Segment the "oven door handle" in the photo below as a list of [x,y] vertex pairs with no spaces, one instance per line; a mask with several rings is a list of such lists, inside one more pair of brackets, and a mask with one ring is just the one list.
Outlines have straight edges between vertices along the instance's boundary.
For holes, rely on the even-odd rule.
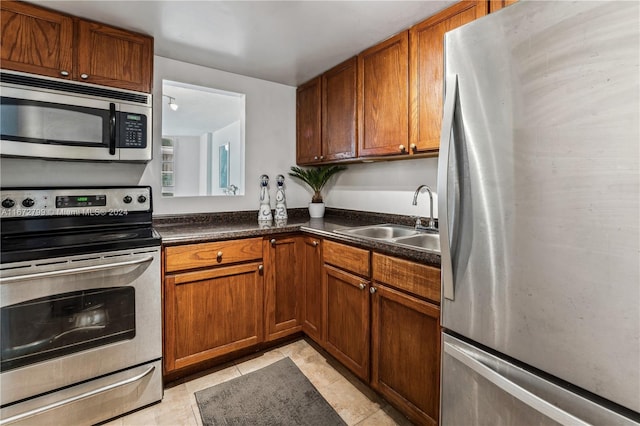
[[152,365],[145,371],[140,374],[124,380],[72,397],[60,401],[23,413],[4,419],[0,420],[0,425],[8,424],[23,420],[60,407],[72,403],[118,388],[141,380],[155,370],[155,366]]
[[155,258],[151,256],[145,258],[120,262],[90,266],[74,268],[30,274],[8,277],[4,277],[0,278],[0,285],[22,281],[29,280],[77,274],[112,269],[120,267],[136,265],[146,263],[151,261]]

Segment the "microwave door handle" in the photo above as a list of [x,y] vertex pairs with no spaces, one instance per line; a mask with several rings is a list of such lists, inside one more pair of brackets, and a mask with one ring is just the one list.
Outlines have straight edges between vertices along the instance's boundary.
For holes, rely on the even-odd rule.
[[115,103],[110,103],[109,112],[109,155],[115,155],[116,151],[116,109]]

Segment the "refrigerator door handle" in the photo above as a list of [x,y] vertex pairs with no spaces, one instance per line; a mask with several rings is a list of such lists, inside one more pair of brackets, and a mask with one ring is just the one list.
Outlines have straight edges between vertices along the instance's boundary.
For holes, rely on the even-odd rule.
[[444,109],[440,142],[440,154],[438,174],[438,202],[440,242],[441,248],[441,256],[442,292],[444,297],[454,301],[454,290],[452,257],[451,248],[453,224],[453,217],[450,221],[449,202],[449,168],[451,152],[452,137],[456,102],[458,95],[458,76],[455,74],[446,77],[445,86],[445,96]]
[[561,424],[569,426],[589,426],[590,424],[580,419],[545,400],[515,383],[475,358],[472,353],[450,342],[444,342],[444,352],[462,363],[484,378],[530,407]]

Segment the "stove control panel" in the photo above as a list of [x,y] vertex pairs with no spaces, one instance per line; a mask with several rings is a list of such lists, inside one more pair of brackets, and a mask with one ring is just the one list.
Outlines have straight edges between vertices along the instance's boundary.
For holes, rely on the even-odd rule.
[[0,218],[22,217],[83,216],[124,216],[131,212],[152,212],[151,197],[151,187],[115,187],[103,188],[97,187],[75,188],[0,188]]

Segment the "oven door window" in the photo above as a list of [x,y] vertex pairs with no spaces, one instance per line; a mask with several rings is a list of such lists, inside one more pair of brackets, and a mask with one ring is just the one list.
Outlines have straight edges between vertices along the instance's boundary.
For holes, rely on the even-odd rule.
[[7,140],[39,144],[51,144],[75,146],[84,146],[108,148],[110,139],[110,111],[106,109],[93,108],[47,102],[2,97],[0,115],[0,131],[2,140]]
[[1,364],[0,370],[4,371],[123,340],[133,339],[135,335],[135,289],[131,287],[117,287],[71,292],[32,300],[1,308],[0,326],[2,333],[0,337]]

